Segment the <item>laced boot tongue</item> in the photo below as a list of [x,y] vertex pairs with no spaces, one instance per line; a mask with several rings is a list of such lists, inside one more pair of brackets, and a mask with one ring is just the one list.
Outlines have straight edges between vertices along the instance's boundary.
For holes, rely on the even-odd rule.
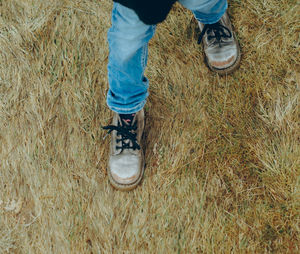
[[124,150],[122,149],[134,149],[132,150],[140,149],[140,146],[137,144],[136,139],[136,134],[135,132],[137,128],[135,122],[136,122],[134,119],[136,115],[135,113],[133,114],[119,114],[120,120],[120,125],[121,130],[117,131],[119,132],[117,133],[121,135],[121,139],[118,140],[122,142],[122,146],[117,148]]
[[[132,131],[130,127],[132,126],[133,121],[135,114],[120,114],[120,120],[121,124],[124,128],[128,129],[129,132],[132,133]],[[130,139],[123,139],[122,142],[126,145],[130,146]]]
[[232,34],[230,30],[226,27],[221,24],[221,21],[219,21],[213,24],[205,24],[201,33],[199,36],[198,40],[198,44],[200,44],[205,33],[207,33],[207,39],[210,40],[215,38],[217,42],[221,46],[222,37],[223,38],[231,38],[232,36]]
[[122,124],[125,123],[127,125],[132,125],[133,120],[135,116],[135,114],[120,114],[120,118],[122,122]]
[[135,118],[136,114],[119,114],[119,119],[117,125],[118,126],[112,125],[104,126],[103,128],[104,130],[108,130],[109,135],[112,131],[116,131],[118,137],[116,141],[121,144],[121,146],[117,145],[115,149],[121,149],[122,151],[125,149],[131,149],[136,150],[136,149],[140,150],[140,146],[137,142],[136,134],[137,126],[137,121],[133,119]]

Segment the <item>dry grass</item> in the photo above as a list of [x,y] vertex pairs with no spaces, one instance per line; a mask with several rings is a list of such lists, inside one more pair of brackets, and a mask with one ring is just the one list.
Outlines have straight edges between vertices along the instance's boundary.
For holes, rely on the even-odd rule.
[[156,35],[150,44],[150,56],[147,74],[151,81],[150,96],[147,104],[146,153],[147,166],[143,184],[129,194],[115,191],[109,186],[106,174],[108,140],[101,141],[105,134],[99,127],[110,122],[111,112],[106,108],[105,97],[108,88],[106,68],[108,51],[106,33],[110,25],[111,2],[99,0],[0,0],[0,194],[0,253],[299,253],[300,166],[299,127],[300,42],[299,37],[300,11],[298,1],[288,1],[230,0],[230,12],[243,52],[242,66],[231,76],[221,77],[208,71],[203,62],[202,50],[195,42],[191,14],[177,4],[166,21],[158,27]]

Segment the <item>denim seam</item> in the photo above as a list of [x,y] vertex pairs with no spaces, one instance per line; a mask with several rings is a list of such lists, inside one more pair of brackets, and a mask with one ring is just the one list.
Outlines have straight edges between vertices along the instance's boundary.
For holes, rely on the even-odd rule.
[[143,68],[143,70],[145,70],[146,64],[145,62],[146,58],[147,44],[143,46],[142,53],[141,61],[141,65]]

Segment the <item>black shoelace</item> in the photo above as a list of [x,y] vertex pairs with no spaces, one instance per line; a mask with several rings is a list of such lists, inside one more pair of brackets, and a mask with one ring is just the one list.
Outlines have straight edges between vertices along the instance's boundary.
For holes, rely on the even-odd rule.
[[[131,149],[136,150],[136,149],[140,150],[140,147],[138,143],[137,142],[137,137],[136,139],[137,134],[134,132],[137,130],[137,126],[136,122],[138,122],[136,120],[135,123],[132,125],[127,125],[124,123],[121,125],[118,121],[118,126],[110,125],[102,127],[104,130],[108,130],[108,134],[109,134],[113,131],[117,131],[117,136],[121,136],[121,138],[117,139],[117,143],[121,142],[121,146],[116,146],[116,149],[121,149],[121,153],[124,149]],[[132,143],[132,147],[131,145]]]
[[[198,40],[198,44],[200,44],[202,40],[205,33],[207,32],[208,36],[207,39],[210,40],[215,38],[218,43],[220,43],[222,38],[231,38],[232,36],[232,34],[230,30],[226,27],[217,22],[218,23],[210,24],[205,24],[201,33],[199,36]],[[213,36],[212,34],[211,32],[213,32]]]

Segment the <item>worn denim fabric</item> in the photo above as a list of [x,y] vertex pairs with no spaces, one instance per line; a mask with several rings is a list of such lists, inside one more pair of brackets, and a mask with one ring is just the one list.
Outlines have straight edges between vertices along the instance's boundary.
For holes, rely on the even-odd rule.
[[[155,33],[155,26],[145,25],[138,17],[134,11],[117,3],[114,3],[112,14],[112,25],[108,32],[109,51],[108,74],[109,90],[107,96],[107,104],[110,109],[119,114],[133,113],[137,112],[143,108],[149,95],[148,91],[149,83],[148,79],[143,75],[147,64],[148,48],[148,43]],[[211,24],[217,22],[223,15],[227,8],[227,0],[178,0],[182,5],[193,12],[196,19],[205,24]]]

